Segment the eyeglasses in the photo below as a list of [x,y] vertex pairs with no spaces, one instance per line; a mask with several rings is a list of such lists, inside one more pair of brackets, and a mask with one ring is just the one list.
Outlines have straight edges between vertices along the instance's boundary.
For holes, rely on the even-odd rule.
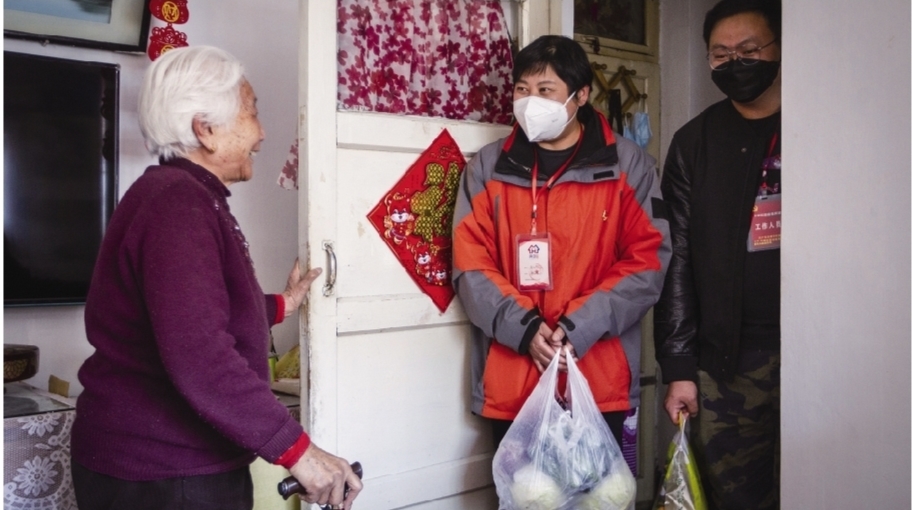
[[759,60],[758,56],[762,50],[779,41],[775,39],[765,45],[759,46],[752,44],[748,44],[740,47],[734,50],[728,50],[721,48],[715,49],[705,55],[712,70],[716,70],[725,64],[733,60],[741,60],[744,65],[753,65]]

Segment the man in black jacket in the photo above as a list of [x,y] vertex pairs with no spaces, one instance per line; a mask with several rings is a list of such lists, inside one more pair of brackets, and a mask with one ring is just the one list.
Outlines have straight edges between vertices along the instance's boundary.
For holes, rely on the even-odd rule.
[[695,451],[711,508],[720,510],[779,509],[779,368],[780,364],[779,289],[780,196],[781,8],[779,0],[722,0],[706,14],[703,31],[711,77],[728,98],[711,106],[679,130],[671,142],[664,169],[662,191],[670,211],[673,254],[663,291],[655,310],[656,354],[667,389],[664,407],[676,425],[681,415],[692,417]]

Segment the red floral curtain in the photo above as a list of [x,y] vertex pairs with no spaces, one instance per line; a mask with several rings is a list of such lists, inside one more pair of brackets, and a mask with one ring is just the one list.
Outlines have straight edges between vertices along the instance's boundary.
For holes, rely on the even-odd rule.
[[[338,109],[343,110],[358,110],[507,124],[512,120],[512,53],[503,11],[498,0],[338,0]],[[297,188],[297,145],[295,141],[278,180],[282,188]]]
[[511,84],[512,56],[502,8],[497,0],[338,0],[338,37],[339,109],[361,109],[379,112],[420,115],[505,124],[510,121],[512,88]]

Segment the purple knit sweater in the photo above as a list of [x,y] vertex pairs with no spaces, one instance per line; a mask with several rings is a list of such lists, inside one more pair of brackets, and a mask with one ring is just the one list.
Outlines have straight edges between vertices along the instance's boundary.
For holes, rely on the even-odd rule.
[[265,295],[256,279],[245,239],[225,200],[231,193],[211,172],[187,160],[179,159],[149,168],[127,191],[112,217],[100,251],[85,309],[86,333],[96,352],[85,361],[78,374],[85,390],[79,395],[71,445],[73,459],[91,470],[126,480],[146,480],[225,472],[250,463],[257,454],[272,463],[299,439],[303,429],[273,395],[268,384],[268,331],[277,314],[275,295]]

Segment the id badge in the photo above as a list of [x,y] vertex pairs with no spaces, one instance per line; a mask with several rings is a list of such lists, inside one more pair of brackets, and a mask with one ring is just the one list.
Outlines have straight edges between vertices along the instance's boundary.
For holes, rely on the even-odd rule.
[[550,248],[551,238],[549,233],[541,233],[539,234],[521,234],[516,236],[517,272],[518,289],[522,291],[551,290],[553,286],[551,275],[551,252]]
[[748,252],[755,252],[780,248],[781,242],[781,194],[765,196],[758,196],[755,201],[751,222],[750,232],[748,238]]

